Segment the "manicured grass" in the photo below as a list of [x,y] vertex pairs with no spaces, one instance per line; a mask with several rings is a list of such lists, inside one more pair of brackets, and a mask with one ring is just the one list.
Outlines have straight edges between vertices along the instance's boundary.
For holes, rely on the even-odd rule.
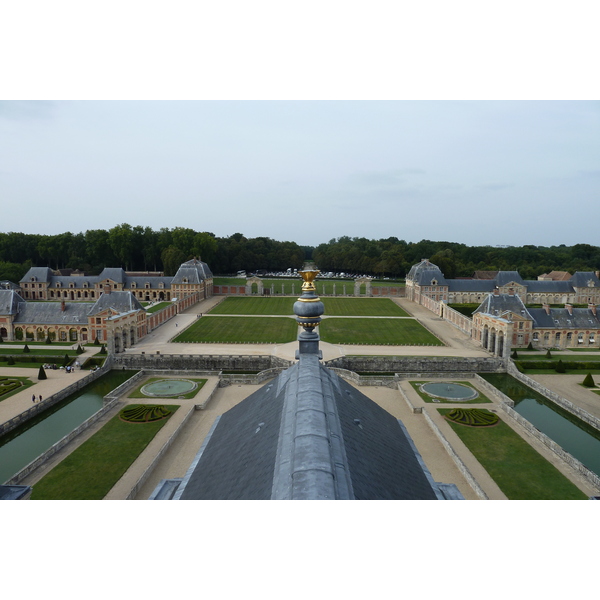
[[[326,315],[341,316],[397,316],[408,317],[409,315],[389,298],[322,298]],[[293,307],[296,299],[292,297],[229,297],[209,311],[210,314],[270,315],[293,315]]]
[[62,357],[66,354],[70,356],[76,356],[77,354],[75,350],[68,349],[44,349],[30,348],[30,353],[24,353],[22,348],[6,348],[3,344],[0,348],[0,355],[10,355],[17,356],[22,354],[28,356],[58,356]]
[[409,315],[389,298],[322,298],[325,309],[325,314],[333,316],[397,316],[408,317]]
[[[20,392],[35,384],[28,377],[9,376],[5,377],[0,375],[0,401],[4,400],[17,393]],[[19,386],[14,389],[12,383],[15,382],[19,382]]]
[[323,341],[336,344],[396,345],[400,346],[409,345],[426,345],[443,346],[444,344],[414,319],[355,319],[331,318],[322,320],[319,326],[320,336]]
[[233,317],[205,316],[197,321],[173,340],[174,342],[221,343],[285,343],[293,341],[297,338],[298,326],[294,318],[276,317],[262,317],[258,318],[244,317]]
[[[496,426],[487,428],[469,427],[448,421],[448,423],[509,499],[530,500],[555,499],[555,500],[586,499],[586,495],[573,484],[504,422],[500,421]],[[446,414],[452,409],[438,409],[441,414]]]
[[[101,500],[111,489],[151,441],[159,430],[167,423],[168,419],[145,423],[129,423],[122,420],[117,415],[88,440],[75,450],[38,482],[33,487],[32,500]],[[174,412],[180,407],[176,405],[166,405],[166,408]]]
[[146,308],[146,312],[150,314],[161,310],[171,305],[173,303],[171,302],[161,302],[159,303],[154,305],[150,307]]
[[417,393],[424,401],[430,403],[461,404],[468,404],[491,403],[491,401],[471,384],[465,381],[460,381],[452,382],[475,389],[478,393],[478,397],[471,400],[462,401],[452,400],[447,400],[437,397],[435,403],[433,398],[424,392],[421,391],[420,386],[429,382],[425,381],[420,381],[416,382],[411,381],[410,384]]
[[69,342],[59,341],[52,341],[49,345],[44,341],[38,341],[36,342],[28,340],[29,341],[13,341],[9,342],[5,341],[1,343],[0,348],[17,348],[17,351],[22,350],[22,347],[26,344],[31,347],[32,346],[42,346],[40,345],[49,346],[72,346],[79,342],[67,341]]
[[229,297],[209,311],[210,314],[228,314],[251,315],[294,315],[293,306],[296,300],[290,297]]
[[[161,377],[153,377],[155,378],[150,378],[132,392],[128,394],[128,397],[133,398],[154,398],[157,402],[164,399],[165,397],[148,396],[140,391],[143,387],[153,382],[169,378]],[[190,378],[186,377],[180,377],[183,379],[187,379],[197,384],[198,386],[195,390],[183,395],[171,396],[173,398],[193,399],[207,381],[207,379]]]

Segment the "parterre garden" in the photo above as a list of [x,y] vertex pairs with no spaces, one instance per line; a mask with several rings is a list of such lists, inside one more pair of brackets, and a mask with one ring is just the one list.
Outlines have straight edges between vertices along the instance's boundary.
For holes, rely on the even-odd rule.
[[[95,434],[70,454],[33,486],[32,500],[101,500],[117,482],[179,407],[178,405],[161,405],[160,408],[138,412],[132,411],[134,421],[128,422],[120,414],[114,417]],[[134,407],[125,407],[124,412],[128,411]],[[144,412],[146,417],[141,417]]]
[[[294,297],[228,297],[173,340],[174,342],[225,343],[287,343],[297,339],[298,327],[293,313]],[[321,298],[325,308],[324,317],[318,329],[322,340],[329,343],[383,345],[426,345],[443,346],[444,344],[389,298]],[[345,316],[353,318],[328,318]]]
[[12,395],[24,390],[34,384],[27,377],[1,376],[0,379],[0,401],[4,400]]

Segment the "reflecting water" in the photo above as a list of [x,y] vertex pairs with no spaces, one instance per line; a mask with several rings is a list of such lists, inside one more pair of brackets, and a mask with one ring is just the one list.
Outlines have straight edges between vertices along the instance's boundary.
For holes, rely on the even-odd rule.
[[514,409],[542,432],[585,465],[589,469],[600,476],[600,432],[555,405],[538,393],[507,374],[479,374],[514,401],[515,405]]
[[89,385],[70,396],[42,414],[0,439],[0,482],[5,482],[24,467],[100,409],[103,404],[103,397],[137,372],[135,371],[115,371],[108,373]]

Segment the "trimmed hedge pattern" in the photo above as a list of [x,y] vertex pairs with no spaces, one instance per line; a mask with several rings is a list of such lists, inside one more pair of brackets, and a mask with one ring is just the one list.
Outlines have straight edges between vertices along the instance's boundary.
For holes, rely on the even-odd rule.
[[171,412],[162,405],[133,405],[123,409],[120,413],[121,420],[122,419],[129,422],[138,423],[142,423],[156,421],[163,419],[169,416]]
[[23,384],[20,380],[12,379],[5,377],[0,377],[0,396],[11,392],[21,387]]
[[446,417],[456,423],[466,425],[478,427],[494,425],[499,421],[499,417],[495,414],[481,409],[468,409],[458,408],[451,411]]

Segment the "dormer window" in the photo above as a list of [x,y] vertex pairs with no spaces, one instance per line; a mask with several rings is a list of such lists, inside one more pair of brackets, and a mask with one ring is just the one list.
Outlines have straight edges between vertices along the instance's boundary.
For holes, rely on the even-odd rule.
[[188,282],[188,278],[186,277],[185,276],[182,280],[183,283],[187,284]]
[[131,284],[131,288],[134,289],[138,286],[137,285],[136,282],[132,282]]
[[61,287],[61,282],[56,282],[56,287],[59,288]]
[[[433,279],[431,282],[431,284],[435,286],[435,285],[439,284],[438,283],[436,279]],[[184,280],[184,281],[188,282],[185,280]]]
[[160,282],[158,287],[160,288],[164,288],[164,283]]
[[36,277],[31,277],[30,280],[31,282],[35,282],[36,281]]

